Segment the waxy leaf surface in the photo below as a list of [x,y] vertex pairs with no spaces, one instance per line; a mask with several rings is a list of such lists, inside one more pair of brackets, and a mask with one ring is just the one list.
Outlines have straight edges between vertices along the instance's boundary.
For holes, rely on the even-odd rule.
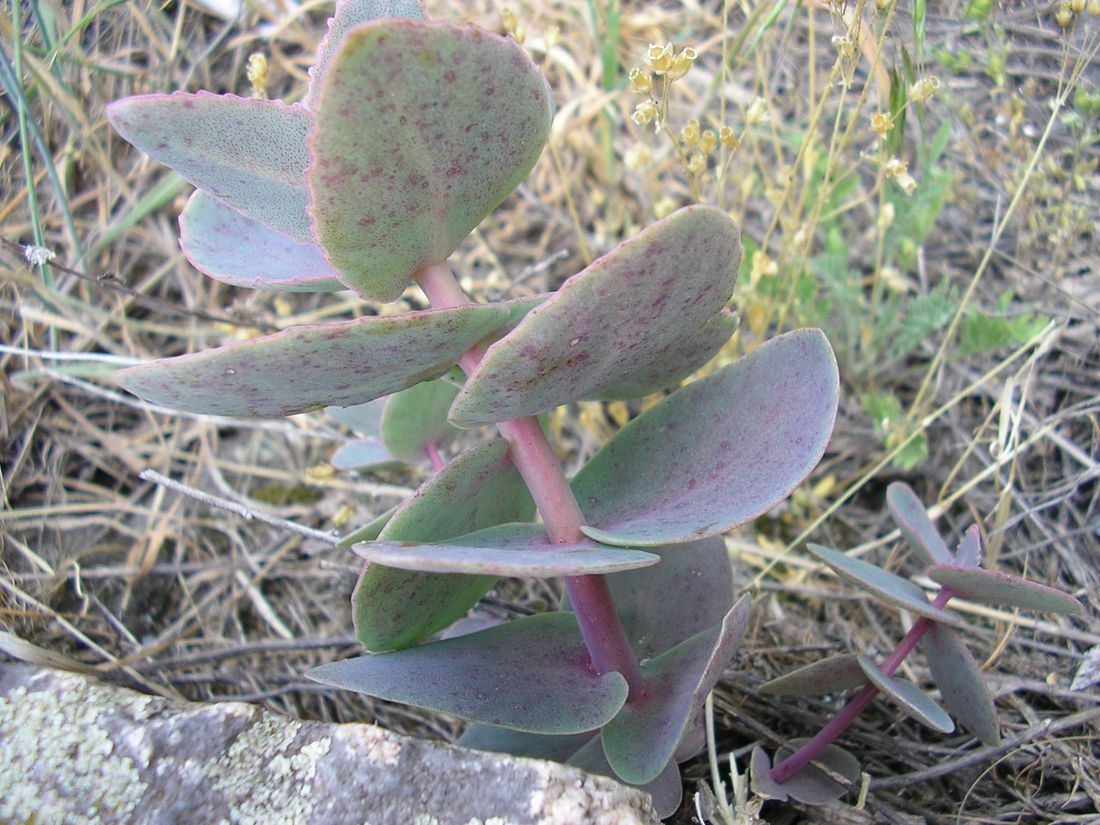
[[392,455],[408,463],[415,463],[426,459],[430,445],[437,447],[460,432],[447,422],[447,413],[458,391],[454,385],[442,380],[421,383],[394,394],[387,400],[380,423],[382,441]]
[[951,733],[956,726],[946,711],[912,682],[886,675],[868,657],[858,656],[858,662],[869,680],[882,693],[891,699],[903,712],[931,728],[942,733]]
[[[509,459],[507,442],[497,439],[460,454],[427,481],[395,513],[378,537],[386,541],[439,542],[502,523],[516,522],[532,518],[535,506],[520,476]],[[497,576],[462,576],[401,570],[368,563],[353,593],[353,618],[358,639],[369,650],[387,650],[409,646],[444,628],[465,614],[496,582]]]
[[378,19],[392,18],[425,19],[426,15],[419,0],[337,0],[333,16],[329,19],[327,32],[321,42],[317,59],[309,69],[309,86],[303,103],[309,109],[315,106],[321,85],[329,65],[338,52],[345,36],[349,30],[363,23]]
[[625,705],[616,717],[605,726],[601,734],[607,759],[617,775],[630,784],[643,784],[655,780],[674,755],[677,745],[702,706],[708,693],[719,680],[747,628],[751,607],[748,597],[743,597],[729,611],[721,624],[696,635],[640,667],[646,684],[644,696]]
[[[663,818],[671,817],[679,808],[683,793],[683,785],[679,769],[675,760],[670,759],[655,779],[640,785],[626,784],[650,795],[653,807],[658,817]],[[608,761],[602,743],[601,738],[598,734],[567,760],[567,764],[577,767],[589,773],[607,776],[623,783],[622,777],[618,776]]]
[[591,669],[588,654],[572,614],[557,612],[519,619],[480,632],[390,653],[374,654],[325,665],[310,671],[308,677],[329,685],[456,716],[473,721],[537,733],[570,734],[597,729],[614,717],[627,697],[627,683],[617,671],[597,676]]
[[469,306],[455,309],[426,311],[290,328],[279,333],[190,355],[155,361],[120,371],[116,376],[121,386],[153,403],[193,412],[219,415],[279,417],[318,409],[327,405],[350,407],[439,376],[453,365],[465,351],[504,320],[507,311],[491,306]]
[[651,553],[602,545],[586,540],[573,544],[556,544],[549,541],[544,528],[529,524],[509,524],[490,528],[440,544],[399,541],[379,541],[355,546],[353,550],[367,561],[402,569],[428,572],[521,577],[546,577],[603,574],[656,565],[661,557]]
[[475,27],[392,19],[367,23],[349,30],[328,67],[315,102],[308,185],[317,238],[345,282],[371,300],[397,300],[418,269],[443,262],[459,244],[525,177],[539,157],[549,131],[553,103],[545,78],[517,42]]
[[911,487],[902,482],[894,482],[887,487],[887,505],[893,519],[912,550],[927,564],[952,563],[954,557],[930,519],[924,506]]
[[741,254],[738,226],[724,212],[706,206],[684,208],[635,235],[570,279],[544,303],[529,312],[516,329],[490,347],[484,359],[470,377],[452,410],[451,419],[457,426],[472,427],[532,415],[578,399],[627,394],[642,395],[677,382],[708,359],[724,342],[714,333],[733,332],[728,321],[714,323],[732,295]]
[[949,624],[957,625],[961,622],[956,615],[931,605],[919,586],[873,564],[837,551],[810,543],[808,547],[809,551],[843,578],[872,593],[889,603],[931,619]]
[[304,243],[313,243],[305,179],[308,162],[307,138],[312,124],[307,109],[271,100],[224,95],[178,92],[130,97],[109,104],[106,111],[109,121],[122,136],[157,161],[173,169],[191,183],[265,225]]
[[338,470],[358,470],[362,471],[402,466],[403,462],[397,460],[378,438],[368,437],[347,442],[336,449],[330,458],[329,463]]
[[865,685],[868,679],[859,663],[857,654],[843,654],[824,659],[804,666],[763,684],[757,689],[762,694],[793,696],[813,696],[827,694]]
[[292,292],[329,292],[345,288],[317,245],[310,243],[302,243],[240,212],[203,190],[195,190],[180,216],[180,246],[191,264],[208,277],[234,286]]
[[980,526],[975,524],[966,530],[955,552],[953,562],[948,562],[960,567],[977,567],[981,566],[983,544]]
[[[751,759],[751,787],[756,794],[765,798],[786,801],[788,796],[808,805],[823,805],[841,797],[847,789],[812,762],[782,784],[776,783],[771,775],[771,762],[762,748],[754,748]],[[847,751],[835,745],[829,745],[813,760],[853,783],[858,782],[860,775],[859,761]],[[781,748],[776,755],[775,762],[776,766],[793,752],[789,749]],[[807,740],[797,739],[791,743],[798,746]]]
[[823,333],[813,329],[793,331],[763,344],[740,361],[678,391],[623,427],[579,472],[571,485],[589,524],[583,532],[602,543],[638,547],[687,542],[722,533],[760,515],[788,496],[819,461],[830,436],[837,406],[838,378],[836,361]]
[[956,592],[964,597],[991,604],[1028,610],[1069,614],[1081,613],[1081,605],[1076,599],[1057,589],[998,571],[950,565],[933,565],[927,569],[927,575],[935,582]]
[[996,712],[992,697],[975,660],[957,631],[936,622],[921,640],[934,679],[941,693],[943,704],[958,721],[985,744],[994,745],[1000,741]]
[[362,436],[381,438],[381,419],[387,399],[383,397],[361,404],[344,407],[334,406],[325,408],[325,413],[344,426]]
[[342,549],[348,549],[356,544],[377,539],[380,534],[399,507],[399,505],[391,508],[375,517],[365,525],[354,530],[343,537],[337,542],[336,546]]

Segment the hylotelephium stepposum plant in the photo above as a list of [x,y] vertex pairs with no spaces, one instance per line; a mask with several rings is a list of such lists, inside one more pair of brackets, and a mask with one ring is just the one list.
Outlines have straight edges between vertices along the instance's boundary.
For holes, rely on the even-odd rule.
[[[738,228],[724,211],[685,207],[628,240],[545,296],[472,304],[445,262],[462,240],[531,171],[549,134],[553,100],[544,78],[517,42],[475,28],[428,21],[414,0],[346,0],[338,3],[302,105],[205,93],[138,96],[112,103],[107,114],[120,134],[197,186],[180,219],[182,250],[199,270],[231,285],[292,291],[353,290],[368,301],[393,302],[414,282],[427,294],[432,310],[289,328],[269,336],[123,370],[117,377],[124,387],[149,401],[194,412],[235,416],[283,416],[329,407],[346,417],[367,415],[361,405],[391,394],[382,433],[392,458],[430,457],[438,470],[397,511],[356,532],[354,550],[368,561],[352,597],[356,634],[370,654],[317,668],[310,675],[321,682],[462,717],[472,723],[462,741],[470,746],[565,761],[649,789],[661,814],[673,811],[681,794],[677,763],[701,749],[701,706],[731,657],[748,623],[749,600],[734,601],[729,560],[721,535],[783,500],[821,459],[837,408],[838,374],[832,351],[820,330],[798,330],[765,343],[741,361],[680,389],[622,429],[571,480],[567,480],[535,416],[578,399],[632,398],[676,385],[719,350],[736,328],[729,306],[742,251]],[[567,608],[440,640],[429,640],[462,618],[501,576],[565,577]],[[449,429],[494,425],[500,435],[445,462],[439,448]]]
[[[784,801],[790,797],[808,804],[822,804],[843,795],[845,787],[828,775],[827,770],[854,783],[861,775],[856,758],[832,743],[881,692],[903,714],[942,734],[956,729],[952,716],[986,745],[1000,741],[995,706],[977,664],[956,629],[962,623],[959,616],[944,609],[952,598],[961,597],[997,606],[1062,613],[1078,613],[1082,607],[1074,598],[1056,589],[1001,572],[982,569],[982,537],[979,525],[972,525],[964,534],[956,552],[952,553],[912,489],[899,481],[887,488],[887,502],[890,513],[914,555],[923,563],[927,576],[941,588],[931,603],[919,585],[868,562],[818,545],[808,545],[812,554],[842,577],[889,604],[909,611],[919,617],[881,667],[859,653],[834,656],[800,668],[762,686],[760,691],[777,695],[811,696],[858,688],[855,695],[817,735],[777,754],[775,765],[761,748],[754,749],[751,759],[752,788],[759,797]],[[912,682],[893,676],[918,644],[922,645],[931,674],[946,709]]]

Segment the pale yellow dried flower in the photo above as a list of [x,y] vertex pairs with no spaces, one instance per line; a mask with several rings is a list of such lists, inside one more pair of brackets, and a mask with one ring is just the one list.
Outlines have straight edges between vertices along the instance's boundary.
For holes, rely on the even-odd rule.
[[523,43],[525,36],[525,30],[519,22],[517,17],[511,8],[506,7],[501,10],[501,18],[504,29],[516,42]]
[[932,75],[919,79],[909,87],[908,94],[910,100],[914,102],[922,102],[932,97],[935,92],[940,88],[940,81],[938,77]]
[[857,49],[855,41],[847,35],[834,35],[831,40],[832,43],[837,50],[840,56],[846,58],[851,58],[855,56]]
[[724,147],[728,149],[735,149],[740,145],[740,141],[730,126],[721,126],[718,134],[719,140]]
[[679,133],[683,143],[689,146],[693,146],[698,143],[700,136],[700,125],[697,119],[689,119]]
[[745,118],[748,125],[754,125],[767,122],[770,118],[766,101],[761,97],[756,97],[752,102],[746,111]]
[[894,125],[892,118],[888,114],[882,113],[875,113],[871,119],[871,131],[878,136],[879,139],[885,139]]
[[907,162],[903,161],[896,157],[892,157],[883,165],[883,171],[886,176],[898,176],[907,173]]
[[1073,12],[1068,3],[1063,3],[1059,5],[1054,17],[1058,23],[1063,29],[1067,29],[1072,25],[1074,18]]
[[662,46],[654,44],[649,45],[647,56],[648,61],[653,71],[658,74],[663,74],[672,68],[675,56],[671,43],[667,43]]
[[907,171],[899,174],[895,175],[894,179],[897,184],[906,195],[912,195],[916,188],[917,182]]
[[688,170],[697,177],[701,175],[706,171],[707,165],[706,157],[700,152],[693,152],[688,161]]
[[267,99],[268,95],[268,75],[269,65],[266,57],[263,53],[257,52],[249,56],[246,68],[246,76],[250,84],[250,94],[252,98]]
[[712,153],[717,146],[718,142],[716,134],[711,130],[706,130],[700,135],[699,142],[699,148],[703,153],[708,154]]
[[659,113],[656,104],[651,100],[645,100],[637,105],[631,117],[632,121],[637,125],[642,126],[654,121]]
[[624,163],[627,168],[634,170],[649,165],[652,161],[652,151],[646,144],[634,144],[624,153]]
[[675,57],[666,73],[670,81],[677,81],[688,73],[697,57],[697,53],[695,49],[691,47],[686,47]]
[[1078,14],[1084,11],[1086,7],[1086,0],[1070,0],[1070,8],[1074,13]]
[[648,72],[644,72],[640,69],[636,67],[630,70],[629,74],[629,78],[635,90],[640,93],[647,94],[651,92],[653,86],[652,77]]

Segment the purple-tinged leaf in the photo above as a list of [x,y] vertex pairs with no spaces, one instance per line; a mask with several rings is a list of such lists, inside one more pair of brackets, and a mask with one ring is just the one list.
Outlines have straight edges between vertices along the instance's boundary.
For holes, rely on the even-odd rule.
[[1083,607],[1076,599],[1057,589],[998,571],[950,565],[933,565],[927,569],[927,575],[935,582],[956,592],[964,597],[991,604],[1028,610],[1068,614],[1080,613]]
[[407,463],[414,464],[427,459],[430,445],[438,446],[454,437],[459,431],[447,422],[447,413],[458,391],[454,385],[442,380],[436,380],[415,385],[390,396],[385,406],[380,424],[382,441],[391,454]]
[[551,735],[530,733],[511,729],[475,724],[469,726],[459,738],[457,744],[462,747],[477,750],[509,754],[520,757],[540,759],[564,763],[586,744],[598,738],[598,734],[590,732],[567,735]]
[[372,541],[376,539],[397,510],[399,506],[394,506],[374,518],[370,522],[346,535],[337,542],[336,547],[343,549],[349,549],[355,544],[368,541]]
[[309,85],[303,104],[311,110],[316,105],[318,93],[329,65],[338,52],[348,31],[363,23],[378,19],[392,18],[427,19],[422,4],[417,0],[337,0],[333,16],[329,19],[327,32],[321,42],[317,59],[309,70]]
[[[758,746],[753,749],[750,759],[750,786],[754,794],[762,799],[786,802],[789,797],[785,787],[787,783],[779,784],[771,777],[771,760],[762,747]],[[796,779],[797,775],[789,781]]]
[[660,565],[613,575],[606,580],[618,615],[637,656],[641,659],[651,659],[689,638],[720,623],[734,601],[733,580],[728,551],[722,538],[714,537],[697,542],[649,549],[661,558]]
[[599,675],[593,672],[574,617],[568,613],[556,612],[515,620],[481,632],[390,653],[373,654],[320,666],[306,675],[322,683],[490,725],[504,726],[534,733],[570,734],[593,730],[608,723],[623,705],[629,688],[617,671]]
[[1076,672],[1070,687],[1070,691],[1081,691],[1100,683],[1100,645],[1096,645],[1085,652],[1083,659]]
[[191,264],[208,277],[233,286],[291,292],[329,292],[346,288],[325,259],[319,247],[312,243],[303,243],[240,212],[203,190],[195,190],[180,216],[180,246]]
[[200,92],[178,93],[132,96],[107,105],[107,119],[124,138],[195,185],[248,216],[303,243],[313,243],[305,181],[308,159],[307,140],[312,120],[305,108],[276,101]]
[[915,584],[873,564],[837,551],[810,543],[808,547],[809,551],[843,578],[889,603],[933,620],[954,625],[960,624],[960,619],[954,614],[935,607],[929,603],[922,589]]
[[982,559],[982,536],[980,527],[976,523],[965,531],[954,555],[954,565],[961,567],[980,567]]
[[953,556],[929,517],[923,504],[910,487],[902,482],[894,482],[887,487],[887,504],[893,519],[912,550],[927,564],[949,563],[953,560]]
[[329,405],[344,407],[359,404],[437,377],[451,367],[469,347],[491,332],[506,316],[506,310],[490,306],[470,306],[288,328],[275,334],[190,355],[155,361],[119,371],[117,378],[122,387],[151,402],[177,409],[216,415],[275,417],[310,411]]
[[743,359],[677,391],[621,429],[580,471],[571,485],[590,524],[583,532],[602,543],[629,546],[648,546],[687,542],[723,533],[762,514],[789,495],[820,460],[831,432],[837,406],[838,378],[836,362],[825,336],[817,329],[790,332],[763,344]]
[[[385,540],[439,542],[499,524],[533,518],[535,507],[524,483],[508,457],[508,444],[496,439],[457,456],[424,484],[397,510],[378,537]],[[442,629],[465,614],[496,582],[496,576],[460,576],[400,570],[368,563],[352,596],[353,618],[358,639],[369,650],[387,650],[409,646]]]
[[[650,795],[655,813],[660,819],[672,816],[679,808],[683,793],[683,784],[678,766],[674,759],[669,761],[654,780],[641,785],[629,785]],[[607,776],[623,783],[622,777],[618,776],[608,761],[599,735],[597,735],[575,753],[566,763],[590,773]]]
[[[829,771],[842,777],[850,783],[856,783],[860,776],[860,766],[858,760],[847,751],[835,745],[829,745],[812,763],[802,768],[799,772],[777,787],[794,799],[809,805],[824,805],[842,796],[847,790],[844,785],[831,778],[826,771],[818,767],[813,763],[820,763]],[[779,748],[774,762],[777,764],[794,752],[787,748]],[[796,739],[791,741],[792,745],[799,746],[807,740]]]
[[329,463],[338,470],[357,470],[361,471],[372,470],[402,466],[403,462],[397,460],[379,439],[368,437],[350,441],[337,448],[330,458]]
[[996,712],[992,697],[976,662],[956,630],[935,622],[922,640],[931,673],[940,691],[943,704],[960,723],[985,744],[996,745],[1000,740]]
[[763,684],[758,688],[758,692],[770,695],[799,696],[816,696],[864,686],[868,679],[859,663],[857,654],[843,654],[830,657],[804,666]]
[[732,294],[741,253],[738,227],[726,213],[710,207],[686,207],[633,236],[565,282],[547,301],[529,312],[513,331],[490,347],[478,368],[469,377],[452,410],[451,421],[460,427],[473,427],[535,414],[579,399],[613,395],[641,395],[675,383],[702,364],[721,346],[714,331],[733,333],[727,322],[712,321],[723,311]]
[[605,755],[616,774],[628,783],[640,785],[653,781],[673,758],[677,745],[702,706],[709,691],[715,686],[736,649],[748,625],[751,608],[749,597],[743,597],[727,613],[722,623],[694,636],[640,667],[646,684],[644,695],[623,706],[619,714],[604,727],[602,734]]
[[378,541],[354,546],[353,551],[367,561],[399,569],[441,573],[519,577],[547,577],[604,574],[656,565],[661,557],[651,553],[602,545],[586,539],[571,545],[550,543],[544,527],[528,524],[507,524],[486,529],[442,543],[420,543],[404,541]]
[[370,300],[397,300],[419,268],[444,262],[464,238],[524,179],[538,158],[549,132],[553,101],[546,80],[518,43],[475,27],[392,19],[367,23],[349,30],[317,90],[307,178],[316,234],[328,257],[345,282]]
[[879,669],[871,660],[864,656],[857,656],[858,663],[870,681],[883,694],[891,699],[906,714],[932,729],[942,733],[951,733],[955,728],[955,724],[945,710],[913,683],[907,680],[888,676]]

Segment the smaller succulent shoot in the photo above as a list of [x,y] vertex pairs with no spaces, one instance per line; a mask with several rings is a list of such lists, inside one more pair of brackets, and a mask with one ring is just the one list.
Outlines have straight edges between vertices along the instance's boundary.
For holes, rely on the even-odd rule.
[[[1080,611],[1081,603],[1060,590],[1005,573],[982,568],[982,536],[977,524],[968,528],[953,554],[912,489],[902,483],[893,483],[887,490],[888,509],[908,545],[928,576],[942,587],[931,603],[918,585],[876,565],[812,543],[809,551],[841,577],[891,605],[908,610],[919,617],[890,657],[882,665],[861,654],[843,654],[809,664],[765,684],[759,690],[769,695],[810,696],[856,689],[856,694],[814,738],[800,742],[797,750],[782,750],[772,759],[758,747],[752,755],[752,787],[760,797],[784,801],[791,798],[807,804],[825,804],[847,791],[829,772],[853,782],[860,776],[858,762],[833,742],[875,698],[882,696],[902,714],[941,734],[955,731],[955,720],[985,744],[996,744],[1000,738],[994,703],[976,662],[959,634],[960,617],[944,610],[951,598],[960,597],[1001,607],[1071,614]],[[918,643],[924,650],[931,676],[940,693],[940,703],[915,684],[894,675]]]

